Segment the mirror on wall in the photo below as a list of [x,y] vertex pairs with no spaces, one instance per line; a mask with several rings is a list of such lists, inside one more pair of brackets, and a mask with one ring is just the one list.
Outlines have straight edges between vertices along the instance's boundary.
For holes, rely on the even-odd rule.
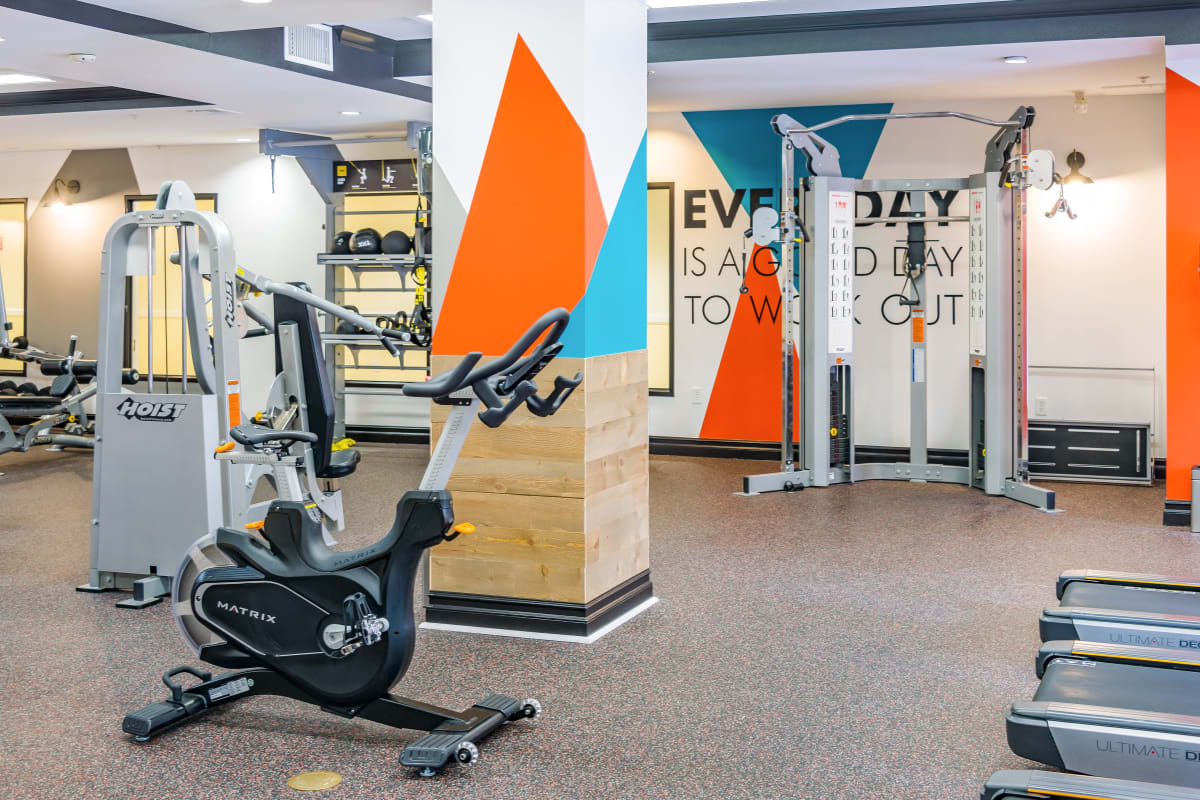
[[[26,277],[26,202],[23,198],[0,200],[0,286],[2,286],[5,311],[12,328],[7,334],[11,340],[26,333],[25,303],[26,295],[25,283]],[[26,371],[24,362],[7,359],[0,359],[0,374],[24,375]]]
[[649,183],[648,188],[647,222],[647,345],[649,368],[649,389],[651,395],[672,396],[674,392],[673,300],[674,202],[674,183]]

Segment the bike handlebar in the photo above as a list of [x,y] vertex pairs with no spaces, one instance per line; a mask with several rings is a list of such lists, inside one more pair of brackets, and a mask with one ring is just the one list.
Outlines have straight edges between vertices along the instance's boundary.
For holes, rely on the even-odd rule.
[[[506,353],[480,367],[475,368],[483,353],[471,352],[453,368],[422,383],[406,383],[402,390],[407,396],[422,397],[443,397],[506,371],[516,373],[518,369],[539,359],[547,349],[557,343],[569,319],[569,312],[563,308],[558,308],[546,313],[531,326]],[[523,354],[548,330],[553,328],[536,350],[523,358]]]
[[[443,400],[453,394],[469,387],[487,408],[479,414],[480,419],[491,427],[498,427],[521,403],[525,403],[532,413],[542,417],[554,414],[582,380],[581,372],[571,379],[560,376],[555,379],[553,392],[547,397],[539,396],[533,378],[562,350],[561,337],[570,319],[570,314],[565,308],[556,308],[546,313],[533,324],[506,353],[482,366],[476,366],[482,357],[480,352],[471,352],[454,367],[426,382],[405,384],[402,390],[405,395]],[[489,379],[501,376],[495,383]],[[500,398],[511,398],[507,403]]]

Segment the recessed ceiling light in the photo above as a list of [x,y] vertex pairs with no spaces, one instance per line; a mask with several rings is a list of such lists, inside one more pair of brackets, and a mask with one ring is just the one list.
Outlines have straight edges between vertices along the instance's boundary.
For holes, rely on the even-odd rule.
[[344,110],[339,113],[345,116],[358,116],[361,112],[353,110]]
[[419,19],[421,19],[432,23],[433,19],[433,14],[432,13],[428,14],[423,14],[417,15]]
[[255,141],[254,139],[250,138],[242,137],[238,137],[235,141],[239,143],[249,143]]
[[741,3],[754,2],[764,2],[767,0],[647,0],[647,6],[651,8],[664,8],[694,6],[717,5]]
[[7,40],[3,37],[0,37],[0,42],[3,42]]
[[0,73],[0,85],[8,85],[55,82],[49,78],[27,74],[15,73]]
[[242,2],[256,4],[262,4],[269,3],[273,0],[242,0]]
[[1003,59],[1004,63],[1011,64],[1026,64],[1029,60],[1027,56],[1008,56]]

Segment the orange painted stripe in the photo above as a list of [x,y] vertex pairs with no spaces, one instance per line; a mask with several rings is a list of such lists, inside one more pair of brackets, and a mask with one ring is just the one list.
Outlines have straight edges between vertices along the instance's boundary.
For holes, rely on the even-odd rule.
[[1167,351],[1167,499],[1190,500],[1190,473],[1192,465],[1200,463],[1200,412],[1195,398],[1200,397],[1200,277],[1197,272],[1200,261],[1200,156],[1196,146],[1196,133],[1200,128],[1200,87],[1168,68],[1166,72],[1166,191],[1167,213],[1166,317]]

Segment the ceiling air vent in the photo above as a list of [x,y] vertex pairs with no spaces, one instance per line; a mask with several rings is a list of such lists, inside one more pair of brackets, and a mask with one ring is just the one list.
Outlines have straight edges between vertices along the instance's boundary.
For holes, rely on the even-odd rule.
[[284,57],[286,61],[331,71],[333,70],[333,31],[330,26],[318,24],[288,26],[284,28]]

